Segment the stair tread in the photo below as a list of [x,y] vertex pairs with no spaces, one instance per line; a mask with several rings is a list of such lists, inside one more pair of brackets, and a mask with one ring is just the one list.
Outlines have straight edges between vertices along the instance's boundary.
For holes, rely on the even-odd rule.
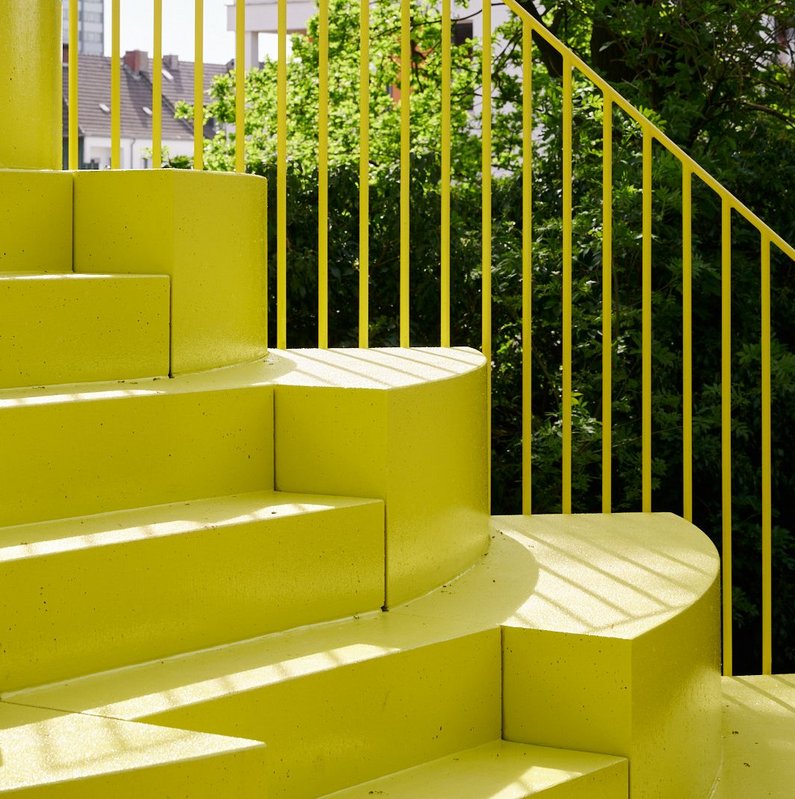
[[[250,751],[256,756],[266,748],[261,742],[93,716],[67,713],[0,702],[0,750],[2,754],[2,767],[0,771],[0,793],[99,776],[178,764]],[[232,772],[225,768],[223,775],[228,781]]]
[[723,726],[724,760],[712,799],[791,799],[795,782],[795,675],[757,675],[751,676],[722,678],[724,711]]
[[[495,533],[489,553],[465,575],[422,598],[384,613],[378,611],[331,623],[295,629],[128,668],[121,672],[108,672],[20,693],[30,701],[64,709],[107,713],[122,718],[139,718],[157,713],[179,704],[189,705],[347,664],[357,663],[458,638],[505,625],[519,626],[619,636],[640,635],[676,610],[670,596],[673,586],[681,604],[691,601],[690,591],[677,583],[679,571],[694,569],[706,585],[712,565],[711,551],[688,524],[663,513],[663,525],[675,550],[692,561],[666,559],[655,566],[671,572],[657,574],[657,590],[670,604],[634,620],[631,606],[621,612],[616,603],[624,596],[636,602],[636,594],[615,592],[626,587],[622,576],[598,572],[602,583],[589,586],[590,593],[570,592],[561,561],[571,560],[570,569],[599,568],[582,560],[589,537],[606,547],[605,522],[599,515],[568,517],[576,535],[560,536],[560,516],[500,517],[495,521],[506,533]],[[650,514],[612,514],[608,519],[620,532],[614,542],[616,549],[635,561],[627,566],[647,570],[646,595],[655,591],[655,581],[641,558],[641,539],[632,532],[645,523],[655,525]],[[546,614],[564,602],[565,611],[547,621]],[[555,546],[542,547],[542,537],[549,535]]]
[[177,502],[62,519],[9,526],[0,528],[0,563],[13,560],[71,551],[87,547],[117,544],[227,526],[247,521],[259,521],[357,506],[379,504],[381,500],[373,499],[273,491],[264,490],[233,495]]
[[0,273],[0,281],[39,281],[56,282],[60,281],[75,282],[92,282],[111,281],[126,282],[142,280],[155,281],[168,279],[168,275],[164,274],[112,273],[95,273],[55,272],[27,270],[19,270],[15,271],[5,270]]
[[[388,799],[423,799],[430,796],[439,799],[526,799],[565,783],[588,782],[587,793],[577,794],[597,799],[612,797],[619,798],[626,793],[627,760],[617,757],[500,741],[495,741],[469,749],[328,795],[324,799],[368,799],[374,795]],[[591,777],[595,777],[603,784],[595,785]]]

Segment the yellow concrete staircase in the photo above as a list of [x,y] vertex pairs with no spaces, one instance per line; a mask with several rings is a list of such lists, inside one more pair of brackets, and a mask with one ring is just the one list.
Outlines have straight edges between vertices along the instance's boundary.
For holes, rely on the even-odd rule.
[[717,559],[713,545],[690,524],[668,515],[488,517],[487,373],[484,357],[468,349],[266,351],[265,181],[252,176],[172,172],[56,173],[60,152],[60,1],[0,4],[0,59],[10,77],[6,97],[18,120],[0,144],[0,795],[55,799],[391,797],[397,799],[726,799],[792,796],[792,772],[778,764],[774,780],[758,779],[773,759],[791,750],[795,684],[786,678],[720,682]]
[[[734,797],[731,771],[723,768],[718,614],[718,556],[708,539],[683,520],[664,514],[492,518],[487,513],[486,363],[479,353],[465,349],[265,350],[263,273],[263,218],[250,208],[264,201],[264,181],[254,177],[171,173],[84,175],[6,172],[17,193],[31,186],[64,216],[57,259],[46,260],[36,244],[48,234],[31,210],[9,204],[3,233],[9,287],[0,347],[13,354],[0,393],[0,794],[52,797],[407,797],[662,799]],[[190,212],[194,199],[235,211],[234,241],[217,242],[211,258],[191,250],[200,231]],[[167,225],[130,217],[129,195],[135,208],[158,208]]]

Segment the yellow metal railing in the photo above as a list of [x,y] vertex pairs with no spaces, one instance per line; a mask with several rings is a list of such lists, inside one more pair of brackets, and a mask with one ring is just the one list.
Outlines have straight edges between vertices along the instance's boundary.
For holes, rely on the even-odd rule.
[[[601,509],[608,514],[613,507],[613,138],[615,113],[620,112],[639,126],[642,141],[641,400],[641,509],[652,510],[653,473],[652,376],[653,152],[660,146],[681,165],[682,256],[682,514],[693,519],[693,177],[714,192],[722,203],[721,260],[721,453],[724,671],[732,673],[732,488],[731,321],[732,219],[739,216],[759,232],[760,246],[761,300],[762,635],[762,673],[772,670],[771,247],[795,261],[795,250],[543,25],[513,0],[504,3],[521,21],[522,136],[521,141],[521,312],[522,510],[532,510],[532,430],[531,353],[533,282],[533,39],[542,40],[560,55],[562,64],[561,375],[561,506],[564,513],[572,512],[573,408],[576,401],[572,370],[573,322],[573,121],[575,80],[586,80],[602,98],[602,278]],[[399,70],[398,85],[392,87],[399,107],[399,344],[411,344],[410,222],[411,218],[412,126],[410,107],[412,71],[425,55],[414,50],[410,0],[403,0],[395,46]],[[441,31],[440,220],[439,275],[441,345],[451,346],[451,199],[452,29],[451,0],[440,0]],[[287,346],[287,177],[288,149],[287,0],[277,0],[276,145],[276,345]],[[492,37],[491,4],[482,6],[481,73],[481,341],[484,354],[492,363]],[[317,344],[329,347],[329,0],[319,0],[318,199]],[[359,137],[359,273],[358,342],[363,348],[369,345],[370,261],[370,63],[371,21],[369,0],[360,0]],[[235,0],[236,37],[235,116],[235,170],[246,170],[245,70],[245,0]],[[121,168],[121,105],[120,0],[111,0],[111,167]],[[203,1],[195,0],[194,169],[204,167]],[[69,0],[69,168],[78,166],[77,1]],[[152,120],[153,167],[161,164],[162,88],[162,0],[155,0]]]

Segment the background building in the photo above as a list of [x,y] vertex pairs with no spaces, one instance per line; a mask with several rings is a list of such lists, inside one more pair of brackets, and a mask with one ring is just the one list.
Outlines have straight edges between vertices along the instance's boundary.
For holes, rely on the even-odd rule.
[[[104,0],[78,0],[78,52],[82,54],[102,56],[104,47]],[[62,35],[63,44],[68,44],[69,26],[69,17],[68,0],[64,0],[62,15],[63,22]]]

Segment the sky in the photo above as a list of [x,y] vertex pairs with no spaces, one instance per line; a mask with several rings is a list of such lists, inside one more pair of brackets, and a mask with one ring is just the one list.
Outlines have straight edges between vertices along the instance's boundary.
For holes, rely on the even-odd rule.
[[[194,0],[163,0],[163,54],[177,54],[182,60],[194,61]],[[120,34],[122,55],[126,50],[141,49],[153,53],[153,0],[121,0],[121,17]],[[226,10],[229,0],[204,0],[204,60],[208,63],[225,63],[234,57],[234,34],[226,29]],[[110,56],[111,40],[111,0],[105,0],[105,53]],[[275,36],[260,35],[260,59],[266,54],[275,53]]]

